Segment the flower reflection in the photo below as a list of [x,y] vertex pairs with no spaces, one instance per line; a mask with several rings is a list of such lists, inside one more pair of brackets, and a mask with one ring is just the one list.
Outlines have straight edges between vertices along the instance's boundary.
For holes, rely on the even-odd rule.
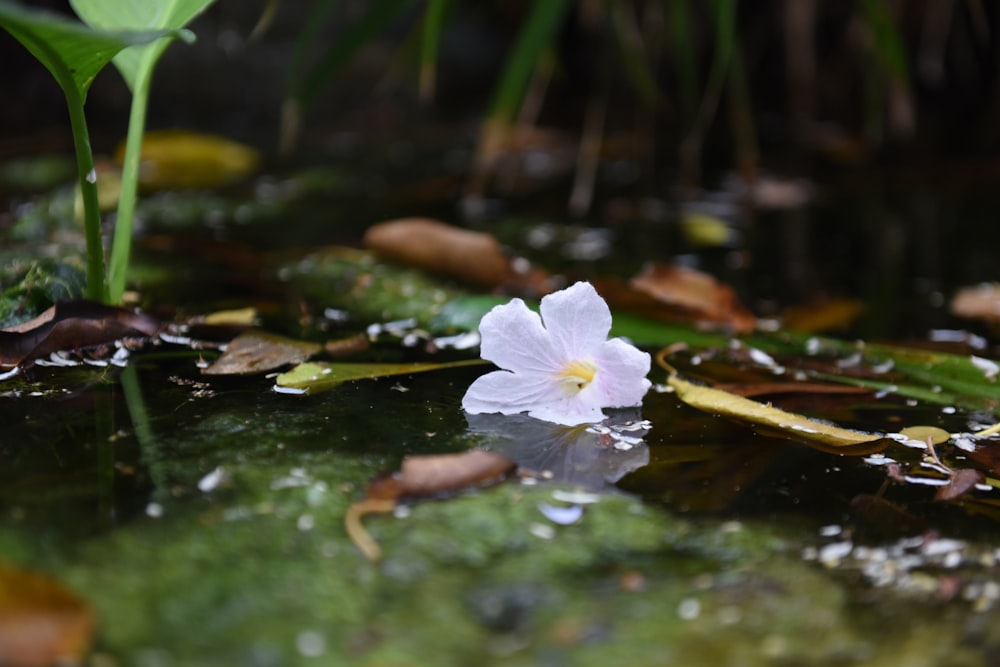
[[619,411],[601,424],[591,425],[565,426],[532,418],[528,415],[466,414],[470,431],[486,437],[485,447],[511,458],[520,468],[560,483],[569,484],[588,490],[601,490],[615,483],[627,474],[649,463],[649,451],[643,439],[650,428],[649,422],[642,419],[638,410]]

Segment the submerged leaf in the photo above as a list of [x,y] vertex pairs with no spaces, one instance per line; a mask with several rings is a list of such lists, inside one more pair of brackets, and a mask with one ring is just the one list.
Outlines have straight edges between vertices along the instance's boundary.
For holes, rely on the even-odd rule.
[[0,664],[11,667],[47,667],[51,665],[81,664],[92,641],[95,625],[93,614],[83,600],[57,582],[39,574],[0,563]]
[[277,387],[300,390],[311,394],[332,389],[341,384],[350,381],[419,373],[457,367],[484,364],[482,360],[463,360],[441,363],[328,363],[318,362],[304,363],[278,376],[276,381]]
[[366,497],[384,500],[393,499],[430,497],[454,492],[472,486],[477,486],[493,482],[503,478],[513,470],[515,464],[511,459],[498,453],[482,450],[473,450],[457,454],[427,455],[408,456],[403,459],[399,472],[371,482]]
[[224,354],[211,365],[201,371],[206,375],[244,375],[260,373],[284,366],[301,363],[323,349],[319,344],[297,340],[262,331],[250,331],[240,335],[229,344]]

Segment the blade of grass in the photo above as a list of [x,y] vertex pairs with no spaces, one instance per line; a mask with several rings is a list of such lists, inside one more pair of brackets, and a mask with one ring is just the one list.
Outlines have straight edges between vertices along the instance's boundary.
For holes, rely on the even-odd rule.
[[413,0],[382,0],[371,5],[367,12],[342,36],[334,41],[313,68],[309,69],[292,95],[303,110],[309,107],[326,84],[362,47],[370,42],[372,38],[386,28]]
[[569,0],[549,0],[535,3],[523,25],[513,48],[507,59],[499,81],[494,90],[478,140],[472,185],[469,189],[473,194],[480,194],[482,185],[505,144],[531,79],[545,52],[550,50],[557,30],[561,25],[570,4]]
[[679,81],[680,105],[683,112],[682,120],[688,124],[693,122],[699,94],[699,88],[697,56],[692,36],[696,31],[691,15],[688,0],[667,0],[668,24],[674,51],[673,55]]
[[428,4],[424,14],[423,27],[421,35],[420,65],[418,89],[418,96],[420,101],[426,103],[433,98],[436,85],[436,76],[438,56],[444,19],[451,4],[450,0],[428,0]]
[[680,152],[682,173],[687,180],[696,182],[700,169],[700,156],[703,139],[708,127],[714,119],[730,68],[735,38],[737,4],[735,0],[716,0],[711,5],[711,13],[715,26],[715,49],[711,68],[705,90],[692,127],[681,143]]
[[643,103],[651,107],[656,105],[660,97],[660,90],[646,53],[642,35],[637,24],[633,9],[630,5],[612,0],[607,5],[612,33],[618,48],[622,64],[622,70]]

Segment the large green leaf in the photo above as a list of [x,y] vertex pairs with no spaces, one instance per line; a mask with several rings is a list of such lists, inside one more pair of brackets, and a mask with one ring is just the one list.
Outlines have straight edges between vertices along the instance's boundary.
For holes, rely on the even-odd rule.
[[[138,2],[127,0],[71,0],[71,4],[78,15],[92,27],[106,30],[145,29],[171,30],[170,35],[191,42],[195,37],[190,31],[180,30],[211,4],[214,0],[145,0]],[[147,45],[122,51],[114,57],[114,63],[130,88],[134,93],[138,79],[145,69],[151,69],[171,41],[165,39]]]
[[125,48],[148,43],[175,32],[167,30],[139,30],[95,29],[52,12],[25,8],[18,4],[4,0],[0,0],[0,25],[26,47],[53,75],[65,91],[69,85],[83,97],[96,76],[109,61]]

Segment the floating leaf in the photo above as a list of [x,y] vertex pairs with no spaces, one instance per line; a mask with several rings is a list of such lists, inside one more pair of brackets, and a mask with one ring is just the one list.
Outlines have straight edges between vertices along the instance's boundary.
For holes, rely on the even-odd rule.
[[951,501],[963,496],[980,484],[984,483],[986,478],[984,474],[978,470],[968,468],[964,468],[955,471],[951,476],[949,482],[945,485],[939,488],[935,495],[935,500],[942,501]]
[[93,637],[95,622],[92,612],[80,598],[57,582],[39,574],[0,563],[0,664],[9,667],[47,667],[51,665],[82,664]]
[[901,429],[900,433],[908,437],[909,439],[924,442],[930,441],[933,446],[947,442],[951,438],[951,434],[947,431],[939,427],[931,426],[912,426]]
[[76,350],[110,343],[123,338],[144,338],[154,336],[162,329],[160,323],[148,315],[84,300],[59,302],[31,321],[0,331],[0,366],[10,367],[31,362],[54,352]]
[[[201,188],[215,188],[241,180],[254,173],[260,162],[259,154],[253,149],[223,137],[180,130],[164,130],[145,133],[142,141],[139,180],[141,187],[150,190]],[[118,149],[116,159],[123,161],[125,149],[124,143]]]
[[790,439],[801,441],[826,451],[832,450],[840,453],[863,454],[881,450],[890,442],[884,435],[860,432],[817,421],[804,416],[788,412],[718,389],[694,384],[680,378],[674,371],[667,378],[668,385],[672,387],[680,400],[694,408],[721,416],[753,424]]
[[979,285],[960,289],[953,298],[950,305],[950,310],[954,315],[969,319],[975,319],[993,323],[1000,322],[1000,283],[986,283]]
[[482,360],[463,360],[441,363],[331,363],[313,362],[301,364],[277,377],[276,383],[278,387],[306,392],[311,394],[332,389],[345,382],[363,379],[374,379],[384,377],[412,374],[464,366],[484,364]]
[[834,298],[815,303],[788,308],[783,311],[781,317],[784,327],[789,330],[801,332],[819,332],[845,328],[854,323],[863,313],[865,309],[864,303],[857,300],[845,298]]
[[250,331],[240,335],[231,342],[222,356],[201,372],[206,375],[244,375],[260,373],[293,364],[300,364],[323,349],[319,344],[297,340],[262,331]]
[[422,218],[410,218],[380,223],[369,228],[364,237],[364,244],[383,258],[468,282],[490,287],[514,287],[544,294],[552,290],[549,277],[539,269],[522,269],[516,265],[511,256],[492,235],[459,228],[434,220]]
[[635,290],[651,297],[658,302],[689,312],[695,321],[729,328],[736,332],[750,332],[756,327],[756,319],[739,301],[731,287],[724,285],[708,274],[684,267],[650,264],[645,270],[630,281],[629,285]]
[[501,481],[514,471],[515,465],[511,459],[499,454],[482,450],[472,450],[459,454],[409,456],[404,458],[399,472],[373,480],[369,485],[365,499],[352,505],[345,516],[345,527],[350,538],[370,561],[375,562],[381,559],[382,551],[361,524],[361,519],[365,514],[392,511],[400,500],[406,498],[420,498],[452,493],[471,487],[480,487]]
[[714,247],[731,245],[738,241],[738,235],[731,223],[711,215],[692,210],[682,212],[680,219],[680,228],[686,239],[694,245],[702,247]]

